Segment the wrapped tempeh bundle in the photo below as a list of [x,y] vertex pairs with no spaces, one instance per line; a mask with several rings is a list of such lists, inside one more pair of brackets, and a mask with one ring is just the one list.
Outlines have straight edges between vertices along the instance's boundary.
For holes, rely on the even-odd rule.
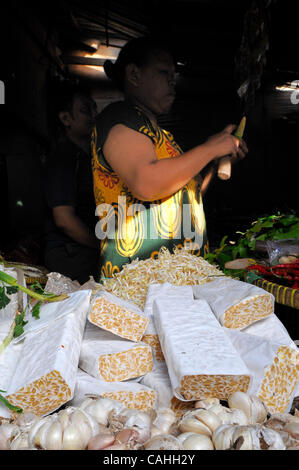
[[237,390],[247,391],[250,381],[250,373],[205,300],[186,301],[183,303],[174,297],[161,296],[161,298],[155,300],[153,306],[155,323],[162,349],[168,369],[173,391],[176,397],[182,400],[196,400],[211,397],[222,399],[227,399],[230,394]]
[[107,331],[101,329],[87,322],[81,347],[79,365],[82,370],[94,377],[109,382],[117,382],[138,378],[151,371],[153,366],[153,360],[151,347],[143,342],[132,342],[119,337]]
[[[61,302],[54,302],[50,305],[42,305],[40,311],[40,317],[43,318],[43,307],[52,311],[52,318],[39,329],[28,330],[23,340],[16,345],[12,343],[12,348],[20,347],[17,364],[10,382],[7,392],[6,397],[13,405],[21,407],[23,410],[30,411],[42,417],[54,411],[72,398],[75,386],[81,346],[89,304],[91,291],[86,290],[70,294],[68,299]],[[56,310],[61,313],[56,317]]]
[[[283,324],[276,315],[274,312],[273,314],[260,321],[256,322],[241,331],[252,335],[260,336],[267,340],[287,346],[296,350],[297,352],[298,347],[290,336],[287,330]],[[299,396],[299,382],[298,380],[294,394],[295,397]]]
[[247,366],[252,376],[252,380],[247,393],[258,396],[265,404],[270,413],[282,413],[289,412],[292,404],[299,378],[299,353],[295,344],[291,345],[289,341],[283,342],[272,341],[263,337],[239,331],[224,328],[224,330]]
[[234,329],[241,329],[274,313],[274,303],[275,299],[273,295],[258,287],[250,284],[223,276],[203,285],[193,286],[193,291],[195,299],[203,299],[207,301],[222,326]]
[[158,335],[155,327],[153,313],[153,304],[154,300],[163,294],[163,295],[179,297],[183,302],[185,298],[189,299],[193,299],[193,291],[191,286],[177,286],[166,282],[162,284],[150,284],[147,295],[144,310],[144,314],[149,320],[149,324],[142,339],[142,341],[148,344],[152,347],[156,361],[164,361],[164,359],[160,344]]
[[130,381],[126,382],[117,382],[109,383],[91,376],[82,370],[78,369],[76,385],[73,399],[67,404],[70,406],[78,406],[87,396],[102,396],[123,403],[126,408],[146,411],[155,407],[156,401],[156,394],[155,390],[140,383]]
[[126,301],[112,294],[105,291],[101,291],[93,298],[88,315],[88,320],[94,325],[110,332],[122,338],[137,342],[140,341],[148,325],[149,321],[140,309],[130,301]]

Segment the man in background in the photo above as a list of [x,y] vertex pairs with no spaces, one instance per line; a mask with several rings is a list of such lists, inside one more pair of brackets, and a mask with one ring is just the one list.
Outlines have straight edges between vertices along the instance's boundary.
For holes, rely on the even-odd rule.
[[94,124],[94,120],[96,113],[96,104],[87,91],[81,86],[65,80],[55,88],[52,105],[59,132],[45,165],[45,195],[48,208],[45,231],[45,247],[44,260],[46,268],[52,272],[58,272],[82,284],[88,280],[91,275],[95,277],[99,250],[99,243],[95,236],[95,227],[97,220],[95,213],[95,203],[93,189],[90,148],[90,139]]

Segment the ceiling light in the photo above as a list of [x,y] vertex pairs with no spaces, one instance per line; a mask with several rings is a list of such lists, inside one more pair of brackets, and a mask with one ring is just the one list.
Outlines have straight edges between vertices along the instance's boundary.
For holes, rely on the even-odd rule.
[[285,83],[285,84],[278,86],[275,87],[276,90],[281,91],[291,91],[298,90],[299,88],[299,80],[293,80],[295,81]]

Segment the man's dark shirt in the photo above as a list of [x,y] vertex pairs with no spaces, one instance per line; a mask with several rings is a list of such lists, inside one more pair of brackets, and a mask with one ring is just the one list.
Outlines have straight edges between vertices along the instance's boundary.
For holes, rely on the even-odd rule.
[[52,208],[63,205],[69,205],[74,207],[76,215],[92,230],[94,231],[97,220],[95,213],[95,203],[93,191],[93,182],[91,164],[91,156],[87,154],[75,144],[68,139],[61,140],[48,157],[45,166],[44,190],[48,209],[45,226],[45,234],[46,250],[48,250],[74,241],[58,228],[53,220]]

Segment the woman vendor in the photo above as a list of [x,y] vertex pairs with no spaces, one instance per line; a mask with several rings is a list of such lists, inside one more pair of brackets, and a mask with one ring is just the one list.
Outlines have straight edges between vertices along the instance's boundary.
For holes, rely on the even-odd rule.
[[[164,246],[172,251],[175,246],[185,246],[201,257],[208,248],[205,218],[202,200],[202,195],[214,173],[220,157],[230,155],[236,160],[245,156],[247,149],[245,141],[236,139],[231,133],[237,126],[229,125],[222,131],[210,137],[203,143],[190,150],[183,152],[170,133],[158,126],[156,117],[170,111],[175,98],[175,62],[169,48],[163,43],[151,38],[138,38],[130,41],[122,48],[115,63],[106,60],[104,67],[107,76],[113,80],[124,93],[124,100],[110,104],[97,116],[95,130],[92,137],[94,191],[98,214],[100,218],[96,228],[96,235],[101,244],[101,268],[100,277],[110,277],[121,270],[122,266],[136,258],[145,259],[156,256],[160,248]],[[200,171],[209,168],[203,181],[200,175]]]

